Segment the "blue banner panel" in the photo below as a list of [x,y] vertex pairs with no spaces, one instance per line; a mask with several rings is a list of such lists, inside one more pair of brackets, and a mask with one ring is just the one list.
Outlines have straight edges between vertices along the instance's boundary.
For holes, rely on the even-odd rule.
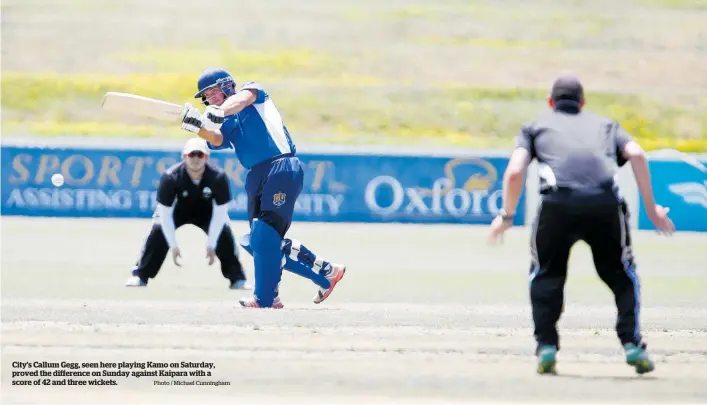
[[[295,220],[335,222],[391,222],[488,224],[498,212],[502,202],[501,182],[508,158],[472,158],[357,155],[300,154],[306,168],[304,189],[296,205]],[[181,160],[179,151],[58,148],[41,148],[2,146],[2,215],[86,217],[151,217],[155,208],[156,191],[162,171]],[[231,219],[247,219],[247,200],[244,188],[246,171],[231,152],[214,152],[209,161],[227,172],[231,180],[233,199],[230,210]],[[522,226],[525,218],[523,194],[514,223]],[[54,173],[61,173],[66,181],[64,185],[55,188],[50,179]]]
[[[694,231],[707,232],[707,174],[687,163],[680,161],[649,161],[649,167],[651,172],[652,182],[656,203],[670,208],[669,217],[673,220],[677,231]],[[655,229],[647,215],[641,200],[639,212],[639,229],[655,230]],[[703,164],[707,165],[705,160]]]

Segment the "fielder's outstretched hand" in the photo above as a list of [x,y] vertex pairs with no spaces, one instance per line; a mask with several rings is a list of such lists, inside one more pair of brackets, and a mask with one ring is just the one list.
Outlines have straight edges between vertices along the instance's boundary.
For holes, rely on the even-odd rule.
[[208,248],[207,246],[206,257],[209,259],[208,264],[208,265],[212,265],[214,263],[215,259],[215,250],[212,248]]
[[488,237],[488,241],[491,245],[499,242],[499,240],[502,241],[502,237],[506,230],[512,227],[513,222],[508,220],[504,220],[502,216],[498,215],[491,223]]
[[172,249],[172,255],[173,261],[176,266],[181,267],[181,265],[178,261],[178,258],[182,258],[181,257],[180,249],[176,247]]
[[659,206],[661,205],[656,205],[653,210],[648,210],[647,214],[649,218],[654,225],[657,232],[663,234],[668,235],[672,235],[675,230],[675,227],[671,219],[667,215],[670,210],[670,208]]

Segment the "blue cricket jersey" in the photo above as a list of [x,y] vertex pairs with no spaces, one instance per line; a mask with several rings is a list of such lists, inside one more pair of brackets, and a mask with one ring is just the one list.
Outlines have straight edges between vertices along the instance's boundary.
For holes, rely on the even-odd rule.
[[273,101],[258,82],[246,82],[239,91],[249,89],[258,91],[255,102],[238,113],[225,117],[224,122],[220,130],[223,136],[223,144],[216,148],[209,142],[209,147],[216,150],[233,148],[241,164],[248,170],[258,163],[266,161],[278,156],[296,153],[296,149],[282,118]]

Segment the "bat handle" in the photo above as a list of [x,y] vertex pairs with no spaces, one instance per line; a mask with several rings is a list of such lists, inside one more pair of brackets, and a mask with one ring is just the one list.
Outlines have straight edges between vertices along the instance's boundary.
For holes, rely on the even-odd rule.
[[189,110],[193,107],[192,106],[190,103],[185,103],[184,107],[183,107],[179,117],[179,120],[181,123],[184,119]]

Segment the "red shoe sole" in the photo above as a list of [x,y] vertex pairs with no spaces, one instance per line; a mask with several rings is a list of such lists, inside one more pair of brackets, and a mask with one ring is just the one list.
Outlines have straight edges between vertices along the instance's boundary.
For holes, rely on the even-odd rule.
[[342,279],[345,274],[346,270],[345,266],[343,269],[336,278],[332,281],[331,280],[331,285],[330,287],[325,294],[321,297],[319,301],[314,303],[318,304],[322,302],[327,299],[329,295],[333,292],[335,285]]

